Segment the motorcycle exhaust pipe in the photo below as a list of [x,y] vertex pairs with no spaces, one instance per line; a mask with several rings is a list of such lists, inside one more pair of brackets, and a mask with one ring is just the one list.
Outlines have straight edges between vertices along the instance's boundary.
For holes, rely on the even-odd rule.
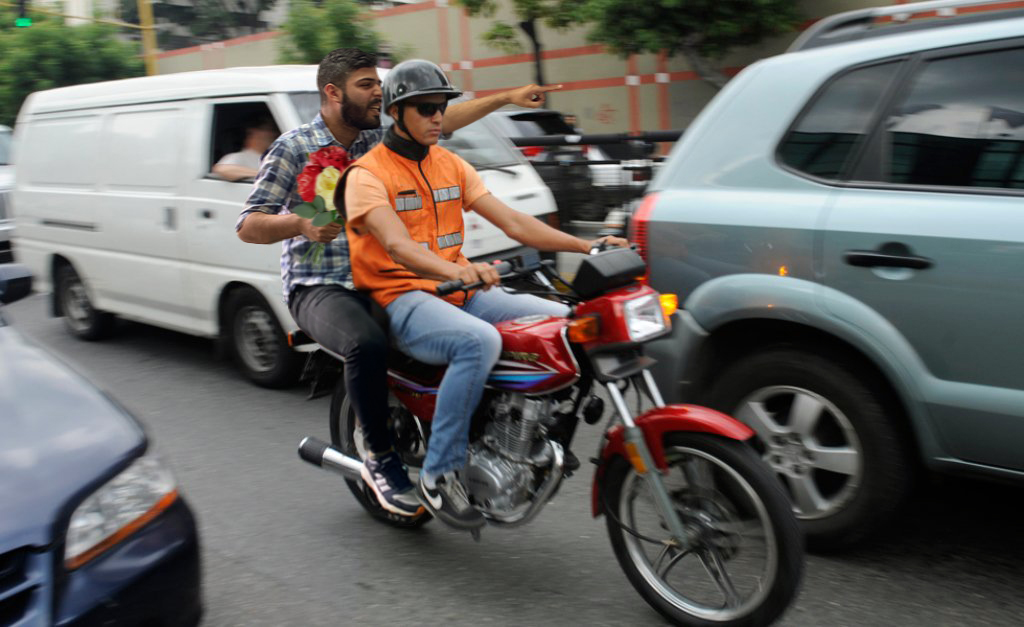
[[300,443],[298,449],[299,457],[310,464],[337,472],[351,480],[360,480],[363,466],[363,462],[356,458],[346,455],[336,448],[329,444],[316,438],[307,436]]

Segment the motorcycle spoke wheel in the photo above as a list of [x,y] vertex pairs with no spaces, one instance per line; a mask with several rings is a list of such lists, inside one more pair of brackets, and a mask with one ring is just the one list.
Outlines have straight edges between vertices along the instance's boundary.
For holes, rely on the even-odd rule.
[[768,624],[782,612],[796,593],[803,565],[802,538],[785,494],[768,468],[746,444],[701,434],[679,433],[666,436],[665,452],[668,469],[661,477],[686,538],[674,538],[657,503],[647,477],[641,475],[622,457],[608,468],[602,493],[613,549],[631,583],[652,606],[676,624],[698,626]]

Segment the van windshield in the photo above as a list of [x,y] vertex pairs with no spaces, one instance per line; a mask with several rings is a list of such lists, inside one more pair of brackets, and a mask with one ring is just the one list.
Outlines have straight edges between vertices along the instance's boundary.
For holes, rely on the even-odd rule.
[[[440,145],[457,154],[476,168],[481,168],[517,165],[521,163],[522,158],[507,139],[500,136],[482,119],[461,129],[448,138],[440,140]],[[319,111],[319,97],[317,92],[301,92],[289,94],[300,119],[307,122],[313,119]],[[394,120],[382,113],[382,125],[386,127],[392,124]]]
[[0,129],[0,165],[9,165],[11,162],[11,154],[12,140],[11,131],[6,129]]

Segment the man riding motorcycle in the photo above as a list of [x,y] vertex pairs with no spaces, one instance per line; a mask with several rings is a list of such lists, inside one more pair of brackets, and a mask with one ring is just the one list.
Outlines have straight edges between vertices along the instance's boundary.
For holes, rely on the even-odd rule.
[[[346,212],[354,285],[370,294],[389,314],[391,335],[399,348],[425,364],[448,364],[438,394],[429,447],[418,487],[421,502],[435,516],[456,527],[472,529],[486,524],[482,515],[470,503],[457,472],[465,463],[470,419],[484,389],[486,377],[499,358],[502,340],[492,323],[528,315],[566,316],[567,306],[552,301],[491,288],[500,282],[497,271],[485,263],[470,263],[461,252],[464,233],[462,211],[473,210],[521,243],[545,251],[587,252],[596,244],[551,228],[534,217],[515,211],[487,192],[477,172],[464,160],[437,145],[448,100],[461,95],[437,65],[420,59],[399,63],[383,82],[383,108],[396,120],[381,143],[350,167],[336,194],[336,204]],[[441,281],[484,282],[484,289],[438,298],[433,292]],[[622,238],[602,238],[617,246],[628,245]]]

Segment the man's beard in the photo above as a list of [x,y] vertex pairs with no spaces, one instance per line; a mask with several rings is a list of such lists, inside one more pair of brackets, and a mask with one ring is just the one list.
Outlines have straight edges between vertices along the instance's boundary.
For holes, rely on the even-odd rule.
[[[380,124],[380,116],[373,117],[369,113],[370,104],[364,106],[360,106],[350,100],[343,90],[343,101],[341,107],[341,118],[344,123],[360,130],[369,130],[379,128]],[[379,101],[376,103],[371,103],[379,105]]]

